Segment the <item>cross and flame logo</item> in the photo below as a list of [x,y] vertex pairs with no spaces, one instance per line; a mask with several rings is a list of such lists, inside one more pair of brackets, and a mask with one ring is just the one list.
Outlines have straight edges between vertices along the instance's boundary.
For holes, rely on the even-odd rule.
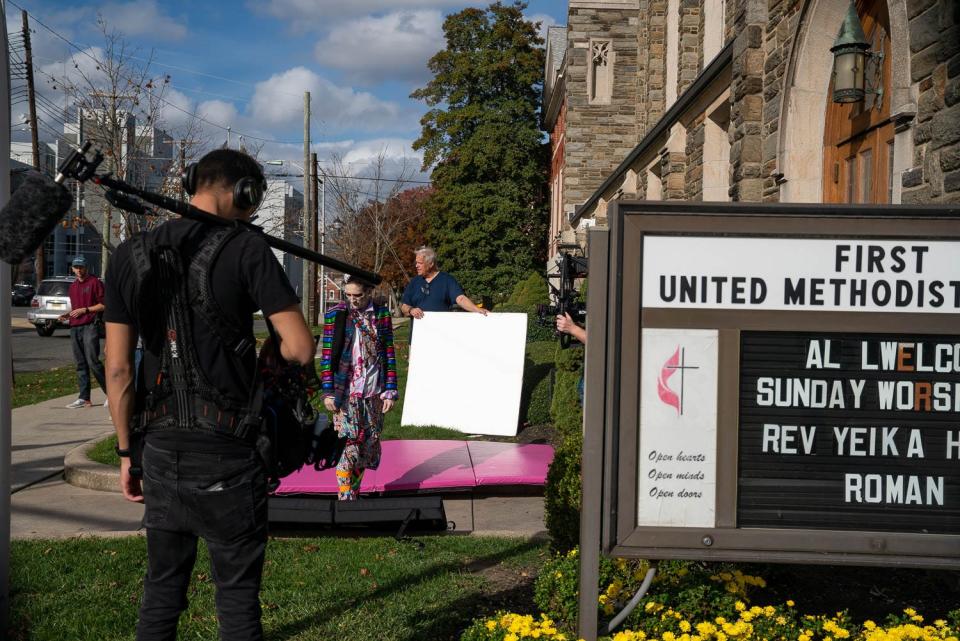
[[[662,402],[676,409],[678,417],[683,415],[684,401],[685,370],[699,369],[700,367],[686,364],[684,347],[678,345],[674,353],[669,357],[661,368],[657,381],[658,396]],[[678,392],[670,387],[668,380],[680,371],[680,383]]]

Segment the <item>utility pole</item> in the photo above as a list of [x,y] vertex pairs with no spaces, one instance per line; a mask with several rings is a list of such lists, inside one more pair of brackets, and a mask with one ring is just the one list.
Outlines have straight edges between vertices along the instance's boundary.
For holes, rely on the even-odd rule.
[[[186,168],[185,153],[186,139],[180,139],[179,164],[179,173],[181,177],[184,175]],[[179,198],[182,202],[186,200],[185,191],[182,178],[178,183],[179,194]]]
[[[32,156],[34,169],[40,171],[40,163],[37,115],[35,97],[34,77],[32,59],[32,50],[29,27],[28,14],[26,10],[21,10],[23,42],[24,40],[26,74],[29,109],[29,119],[31,131]],[[36,281],[38,288],[45,275],[44,243],[41,243],[36,251],[34,268]]]
[[[314,172],[320,187],[320,228],[319,232],[320,242],[319,250],[321,254],[325,254],[325,230],[326,226],[325,211],[325,186],[326,176],[320,177],[321,172],[319,168],[319,164],[316,160],[316,156],[314,153]],[[326,273],[325,268],[322,264],[320,267],[320,292],[321,299],[318,306],[321,323],[325,316],[327,300],[326,295]]]
[[[304,206],[301,219],[301,227],[303,231],[303,247],[311,247],[310,219],[311,203],[310,184],[312,180],[312,174],[310,162],[310,91],[305,91],[304,96],[304,145],[303,149],[304,157]],[[308,321],[312,318],[311,314],[312,284],[310,280],[310,270],[306,260],[301,259],[302,276],[301,302],[303,315]]]
[[[317,230],[318,214],[317,210],[318,200],[318,189],[317,154],[312,152],[309,168],[311,176],[311,192],[310,225],[311,239],[310,250],[317,251]],[[317,264],[309,262],[311,303],[309,323],[318,324],[317,313],[322,306],[323,294],[323,284],[322,280],[319,295],[320,301],[317,300]]]
[[[8,362],[12,364],[12,344],[10,299],[6,294],[11,285],[11,266],[4,261],[0,261],[0,349],[0,400],[0,485],[3,489],[0,499],[0,629],[5,633],[9,629],[10,597],[10,520],[11,508],[10,492],[12,476],[11,451],[12,416],[11,412],[12,390],[12,367],[7,367]],[[0,33],[0,95],[5,97],[0,103],[0,147],[6,155],[0,156],[0,206],[6,205],[9,199],[10,175],[9,147],[10,141],[10,111],[9,102],[10,88],[7,32],[4,28]],[[5,2],[0,2],[0,24],[6,24],[5,11]]]

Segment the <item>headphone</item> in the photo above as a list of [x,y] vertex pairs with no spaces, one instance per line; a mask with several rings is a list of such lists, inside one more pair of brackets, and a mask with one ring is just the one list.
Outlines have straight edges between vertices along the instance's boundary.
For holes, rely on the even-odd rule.
[[[260,208],[267,187],[265,179],[261,177],[245,176],[236,182],[233,188],[233,197],[234,205],[239,209],[243,210]],[[193,196],[196,192],[198,179],[197,174],[198,163],[188,164],[181,177],[182,186],[188,195]]]

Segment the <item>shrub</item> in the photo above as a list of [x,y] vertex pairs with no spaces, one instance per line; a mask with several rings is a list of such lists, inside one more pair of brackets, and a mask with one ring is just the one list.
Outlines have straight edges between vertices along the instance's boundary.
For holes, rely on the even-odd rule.
[[551,537],[551,543],[554,550],[564,552],[574,548],[579,542],[580,509],[582,489],[580,473],[581,467],[582,439],[579,433],[566,435],[560,446],[556,448],[553,460],[548,470],[544,492],[544,506],[546,527]]
[[555,551],[566,552],[579,543],[579,520],[581,499],[582,409],[579,396],[578,385],[582,375],[583,357],[583,347],[572,347],[565,350],[558,347],[556,351],[557,370],[551,409],[551,415],[561,441],[548,472],[544,493],[545,507],[545,520]]
[[545,325],[540,323],[535,307],[507,304],[496,306],[495,311],[499,313],[523,313],[527,314],[527,328],[526,339],[527,343],[544,342],[548,341],[557,342],[553,326]]
[[551,423],[550,408],[553,390],[555,365],[554,361],[555,341],[530,343],[527,345],[524,369],[520,413],[522,424],[531,425],[541,425]]
[[528,317],[527,328],[527,342],[551,341],[555,339],[553,326],[546,326],[539,323],[537,313],[537,305],[550,303],[547,285],[543,275],[534,272],[529,275],[527,279],[517,284],[513,291],[504,303],[496,307],[495,311],[500,312],[526,313]]
[[533,271],[526,279],[518,283],[504,304],[513,305],[535,308],[537,304],[545,304],[549,303],[549,293],[547,284],[543,275]]

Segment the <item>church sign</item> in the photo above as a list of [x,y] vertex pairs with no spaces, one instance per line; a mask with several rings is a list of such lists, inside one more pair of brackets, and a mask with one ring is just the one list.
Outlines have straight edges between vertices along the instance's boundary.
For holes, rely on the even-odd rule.
[[960,569],[960,210],[945,208],[758,205],[636,202],[611,205],[608,230],[591,232],[585,417],[583,546],[596,543],[606,554],[652,558],[885,565]]

